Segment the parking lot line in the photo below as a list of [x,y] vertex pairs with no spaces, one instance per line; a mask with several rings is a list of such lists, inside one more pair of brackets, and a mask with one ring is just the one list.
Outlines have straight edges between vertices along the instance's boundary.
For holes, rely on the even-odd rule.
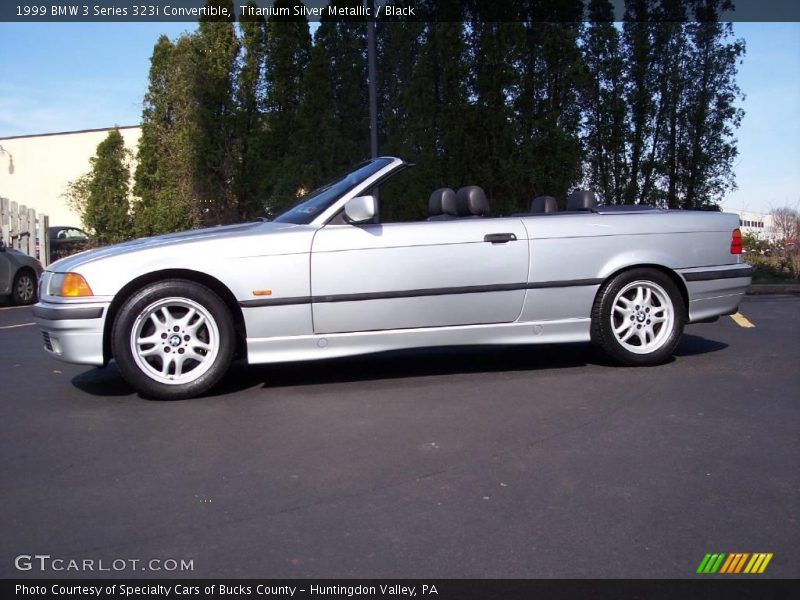
[[746,328],[753,328],[756,326],[748,320],[745,316],[738,312],[730,316],[732,320],[741,327]]
[[28,323],[16,324],[14,325],[0,326],[0,330],[10,329],[24,327],[35,325],[34,321]]
[[0,311],[14,310],[19,309],[29,308],[29,306],[9,306],[7,307],[0,307]]

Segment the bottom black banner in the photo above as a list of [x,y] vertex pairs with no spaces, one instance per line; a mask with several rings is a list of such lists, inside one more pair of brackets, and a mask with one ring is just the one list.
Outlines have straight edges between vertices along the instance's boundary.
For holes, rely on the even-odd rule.
[[311,600],[331,600],[356,598],[364,600],[399,600],[407,598],[423,598],[427,600],[555,599],[630,600],[660,599],[669,600],[756,598],[760,600],[798,598],[800,594],[799,580],[733,579],[713,579],[675,580],[495,580],[304,580],[101,580],[32,580],[3,580],[3,598],[58,598],[62,600],[90,598],[221,599],[273,598]]

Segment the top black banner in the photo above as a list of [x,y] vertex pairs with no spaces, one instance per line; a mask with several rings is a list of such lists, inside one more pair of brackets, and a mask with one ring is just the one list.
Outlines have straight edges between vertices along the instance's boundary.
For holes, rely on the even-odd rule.
[[[579,22],[592,20],[588,8],[589,0],[364,0],[161,0],[41,0],[28,2],[24,0],[6,0],[0,4],[0,22],[149,22],[243,21],[262,18],[271,19],[319,21],[326,20],[443,21],[458,22],[473,20],[507,22]],[[800,22],[800,0],[684,0],[680,2],[659,0],[609,0],[613,9],[614,21],[717,21]]]

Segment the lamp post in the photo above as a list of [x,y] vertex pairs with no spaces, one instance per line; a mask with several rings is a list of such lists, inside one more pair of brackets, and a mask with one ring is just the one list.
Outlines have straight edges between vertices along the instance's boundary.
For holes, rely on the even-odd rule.
[[9,158],[9,161],[8,172],[10,175],[14,174],[14,167],[13,158],[12,154],[8,151],[1,145],[0,146],[0,155],[3,155],[7,154]]

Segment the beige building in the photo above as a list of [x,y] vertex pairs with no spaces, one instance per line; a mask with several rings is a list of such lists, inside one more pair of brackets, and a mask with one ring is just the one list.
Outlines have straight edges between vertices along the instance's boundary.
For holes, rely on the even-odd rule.
[[740,229],[743,234],[750,234],[765,241],[774,242],[777,235],[773,225],[773,219],[771,215],[759,212],[735,209],[726,209],[726,212],[731,212],[739,215],[740,223]]
[[[95,155],[98,144],[104,139],[112,128],[86,130],[23,136],[0,137],[0,196],[35,210],[39,214],[49,215],[50,226],[81,226],[80,216],[70,209],[62,195],[70,182],[90,170],[90,158]],[[139,126],[118,126],[127,148],[135,154],[141,131]]]

